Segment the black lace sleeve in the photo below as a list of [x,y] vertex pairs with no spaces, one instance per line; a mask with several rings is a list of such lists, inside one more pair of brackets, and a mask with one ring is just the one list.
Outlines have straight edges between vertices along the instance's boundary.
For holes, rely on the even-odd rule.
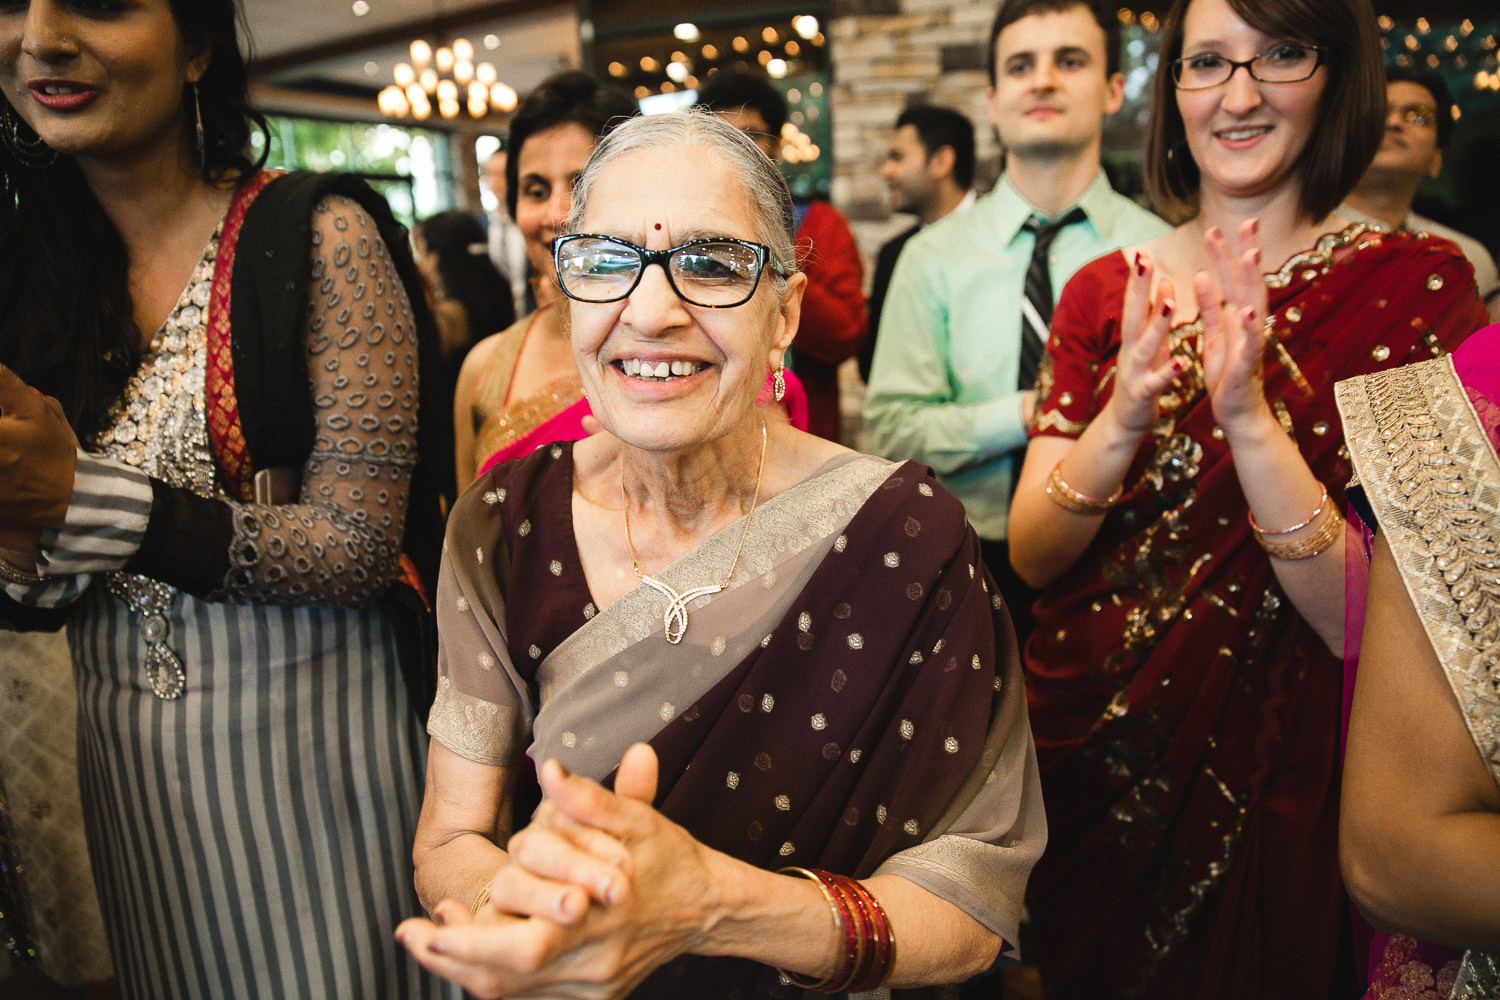
[[370,217],[353,202],[337,195],[320,202],[314,212],[306,326],[306,348],[316,427],[314,444],[302,473],[300,497],[294,504],[267,506],[233,502],[233,537],[229,547],[231,567],[220,598],[251,602],[365,605],[377,599],[397,573],[410,477],[416,461],[417,347],[411,307],[392,260]]

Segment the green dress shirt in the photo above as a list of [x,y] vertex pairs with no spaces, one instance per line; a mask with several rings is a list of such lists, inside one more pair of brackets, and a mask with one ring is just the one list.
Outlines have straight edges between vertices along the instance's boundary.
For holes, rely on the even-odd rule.
[[[1004,540],[1010,499],[1026,437],[1018,379],[1023,290],[1035,238],[1022,227],[1034,210],[1002,174],[999,183],[968,212],[945,218],[911,237],[897,262],[880,322],[864,410],[870,447],[877,455],[926,463],[961,501],[981,538]],[[1059,231],[1049,255],[1054,297],[1080,266],[1105,253],[1166,234],[1169,225],[1112,190],[1101,170],[1077,201],[1087,220]]]

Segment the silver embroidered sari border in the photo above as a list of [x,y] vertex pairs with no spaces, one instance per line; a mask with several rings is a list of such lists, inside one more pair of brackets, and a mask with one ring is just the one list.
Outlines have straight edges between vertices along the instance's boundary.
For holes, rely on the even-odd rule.
[[[681,713],[693,711],[695,702],[755,650],[785,614],[849,522],[899,466],[882,459],[850,453],[836,458],[800,483],[760,506],[742,552],[739,574],[726,591],[693,602],[693,629],[680,646],[661,640],[663,598],[645,584],[632,588],[567,638],[540,663],[536,676],[540,705],[532,722],[530,753],[538,760],[557,755],[578,773],[598,778],[610,772],[631,743],[649,739]],[[722,571],[738,543],[742,522],[736,521],[661,572],[677,583]]]
[[[746,586],[759,583],[781,558],[799,553],[827,536],[838,524],[846,524],[898,466],[883,459],[850,452],[833,459],[808,478],[761,505],[745,543],[740,570],[721,593],[689,601],[690,610],[701,608]],[[624,594],[560,644],[540,665],[538,679],[544,703],[550,693],[570,683],[577,675],[611,654],[622,639],[637,643],[664,631],[661,610],[666,598],[642,582]],[[743,516],[652,576],[681,591],[722,571],[732,557],[743,527]],[[808,520],[808,501],[817,501],[817,519]]]
[[1335,390],[1354,466],[1392,551],[1402,579],[1462,711],[1469,730],[1492,776],[1500,784],[1500,529],[1500,462],[1448,356],[1339,383]]

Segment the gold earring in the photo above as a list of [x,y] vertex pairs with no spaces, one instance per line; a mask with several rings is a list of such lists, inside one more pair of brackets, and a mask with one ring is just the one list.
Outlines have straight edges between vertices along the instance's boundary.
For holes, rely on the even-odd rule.
[[201,106],[199,96],[199,89],[197,81],[191,83],[194,104],[195,118],[195,128],[196,150],[200,175],[206,172],[206,154],[205,133],[201,111]]
[[0,100],[0,142],[14,157],[19,164],[30,169],[44,169],[56,162],[57,153],[40,138],[10,106],[7,102]]
[[773,374],[773,398],[778,403],[782,401],[786,393],[786,385],[784,373],[784,364],[779,364]]

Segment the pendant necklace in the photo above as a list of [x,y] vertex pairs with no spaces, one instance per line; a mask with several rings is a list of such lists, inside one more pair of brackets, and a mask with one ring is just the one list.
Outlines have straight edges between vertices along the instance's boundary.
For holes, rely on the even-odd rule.
[[700,597],[718,594],[728,586],[733,577],[753,520],[758,501],[767,446],[767,426],[762,418],[762,443],[752,503],[734,557],[722,582],[695,587],[679,593],[669,585],[650,575],[643,573],[639,565],[631,536],[628,512],[629,500],[624,487],[622,462],[620,475],[622,496],[625,500],[624,517],[626,539],[635,574],[640,581],[663,595],[668,603],[663,616],[665,638],[671,644],[680,644],[688,626],[688,603]]

